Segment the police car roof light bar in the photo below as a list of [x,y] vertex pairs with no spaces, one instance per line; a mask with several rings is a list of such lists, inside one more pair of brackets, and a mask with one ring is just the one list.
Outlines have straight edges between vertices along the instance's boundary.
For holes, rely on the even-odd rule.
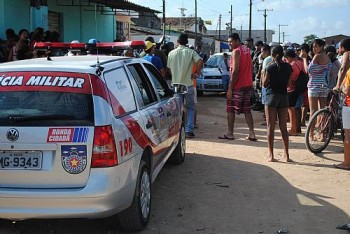
[[58,49],[65,50],[82,50],[86,49],[85,43],[66,43],[56,42],[52,43],[48,42],[37,42],[36,44],[35,42],[34,49],[37,50],[60,50]]
[[34,49],[39,51],[54,50],[79,50],[98,49],[96,48],[101,49],[104,51],[112,51],[125,49],[129,48],[136,49],[144,49],[145,47],[145,42],[143,41],[127,41],[123,42],[114,42],[98,43],[94,44],[88,43],[71,43],[53,42],[55,43],[47,42],[39,42],[35,43],[34,48]]

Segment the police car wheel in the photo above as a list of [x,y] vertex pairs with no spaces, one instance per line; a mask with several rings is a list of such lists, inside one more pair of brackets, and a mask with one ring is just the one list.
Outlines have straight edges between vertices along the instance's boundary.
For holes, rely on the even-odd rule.
[[186,141],[185,136],[185,128],[183,124],[181,128],[181,129],[178,143],[175,149],[170,157],[169,161],[174,164],[180,164],[184,162],[185,160]]
[[135,231],[142,230],[148,223],[150,217],[151,207],[151,180],[148,165],[142,160],[139,167],[139,172],[134,198],[131,206],[125,210],[118,214],[118,219],[121,227],[125,230],[131,231]]

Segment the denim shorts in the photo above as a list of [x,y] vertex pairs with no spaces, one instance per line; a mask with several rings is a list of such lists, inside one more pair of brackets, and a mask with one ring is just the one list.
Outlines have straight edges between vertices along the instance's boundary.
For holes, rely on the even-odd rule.
[[303,104],[304,97],[304,93],[300,93],[302,94],[299,94],[298,99],[296,103],[295,108],[300,108],[298,109],[302,108]]
[[275,108],[287,108],[289,107],[288,94],[280,94],[276,93],[272,94],[271,93],[266,95],[265,104],[265,106],[267,106]]
[[308,89],[308,97],[328,97],[328,93],[329,93],[328,89],[314,89],[312,90]]

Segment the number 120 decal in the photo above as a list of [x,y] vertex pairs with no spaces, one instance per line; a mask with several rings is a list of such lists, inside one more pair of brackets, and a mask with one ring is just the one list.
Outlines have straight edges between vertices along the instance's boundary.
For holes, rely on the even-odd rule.
[[130,136],[129,138],[123,139],[125,140],[121,140],[120,139],[119,144],[121,155],[121,157],[126,156],[131,153],[132,153],[132,140]]

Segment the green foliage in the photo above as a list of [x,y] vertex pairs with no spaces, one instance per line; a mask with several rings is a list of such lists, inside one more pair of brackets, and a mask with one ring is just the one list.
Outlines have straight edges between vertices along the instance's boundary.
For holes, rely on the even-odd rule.
[[304,43],[311,44],[314,39],[318,38],[318,36],[314,34],[311,34],[304,37]]

